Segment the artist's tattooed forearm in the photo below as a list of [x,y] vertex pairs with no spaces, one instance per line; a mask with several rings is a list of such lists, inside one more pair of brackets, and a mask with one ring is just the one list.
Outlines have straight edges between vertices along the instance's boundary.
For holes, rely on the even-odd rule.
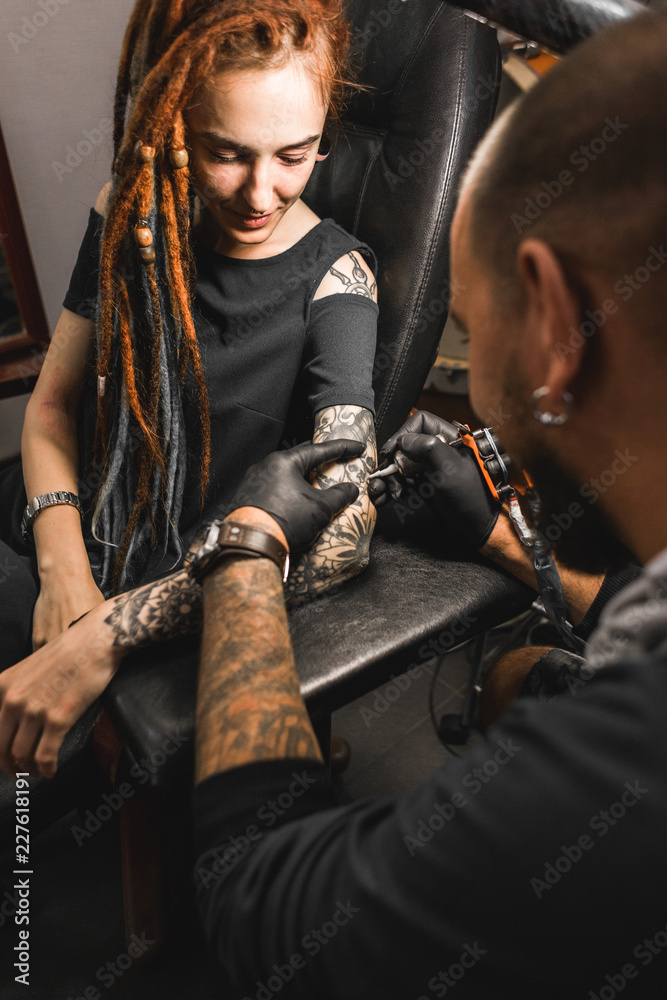
[[155,642],[201,631],[202,620],[202,599],[201,586],[191,577],[188,568],[193,556],[204,542],[209,528],[208,523],[202,527],[190,546],[181,569],[170,575],[121,595],[114,599],[113,611],[105,620],[114,632],[113,646],[135,648]]
[[308,551],[292,564],[286,590],[287,602],[293,606],[360,573],[368,564],[370,543],[375,523],[375,509],[368,497],[367,489],[368,477],[376,467],[377,461],[374,425],[371,413],[358,405],[327,407],[316,414],[313,442],[342,438],[365,442],[365,449],[360,457],[346,462],[337,462],[318,471],[314,480],[320,488],[326,488],[343,481],[352,482],[360,487],[359,497],[333,520]]
[[320,751],[301,697],[288,630],[281,579],[277,568],[267,560],[243,560],[223,566],[204,580],[205,613],[197,705],[197,779],[253,761],[286,757],[321,759]]
[[199,631],[202,623],[202,595],[200,585],[183,569],[173,574],[115,598],[112,612],[105,620],[114,632],[113,646],[133,648]]
[[343,293],[360,295],[371,299],[375,299],[377,284],[361,265],[357,255],[350,251],[347,255],[352,265],[352,274],[347,274],[335,266],[330,267],[329,273],[343,285]]

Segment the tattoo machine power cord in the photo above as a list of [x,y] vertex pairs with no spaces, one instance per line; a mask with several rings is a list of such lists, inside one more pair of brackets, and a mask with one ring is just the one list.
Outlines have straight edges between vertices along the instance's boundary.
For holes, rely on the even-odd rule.
[[[462,756],[454,747],[461,746],[467,742],[473,730],[481,732],[476,724],[476,710],[484,679],[489,669],[507,650],[516,648],[517,639],[522,635],[527,633],[531,626],[544,620],[544,614],[532,606],[513,620],[458,646],[455,651],[469,650],[472,646],[471,672],[461,713],[443,714],[438,721],[435,706],[435,690],[443,664],[452,651],[439,659],[434,668],[429,689],[429,712],[435,734],[444,747],[454,756]],[[510,631],[499,639],[491,648],[487,648],[489,636],[496,632],[505,631],[511,625]]]

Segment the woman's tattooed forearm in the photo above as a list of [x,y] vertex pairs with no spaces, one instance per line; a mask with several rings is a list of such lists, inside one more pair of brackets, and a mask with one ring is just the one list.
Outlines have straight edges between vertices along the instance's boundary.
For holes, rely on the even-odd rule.
[[[362,407],[353,405],[336,405],[321,410],[316,414],[313,442],[317,443],[334,439],[342,439],[357,440],[367,445],[360,457],[344,463],[336,463],[336,475],[328,479],[329,486],[335,482],[350,481],[366,486],[367,480],[366,469],[369,475],[376,467],[370,462],[375,449],[375,434],[372,414]],[[327,474],[318,471],[317,476],[318,485],[324,487],[327,483]]]
[[200,631],[202,622],[202,599],[201,586],[191,577],[188,568],[193,556],[204,542],[209,525],[205,524],[200,530],[189,547],[182,568],[170,575],[116,597],[112,612],[105,620],[115,633],[113,645],[128,648],[136,648],[150,643]]
[[370,542],[375,523],[375,509],[368,497],[367,490],[368,475],[376,468],[377,458],[373,417],[367,409],[353,405],[342,405],[325,408],[317,413],[313,441],[318,442],[339,438],[363,441],[366,445],[361,457],[345,462],[337,462],[316,472],[315,482],[322,489],[343,481],[356,483],[360,491],[358,499],[336,517],[308,551],[292,564],[286,590],[288,604],[295,605],[360,573],[368,564]]
[[154,642],[200,631],[202,622],[202,598],[201,587],[186,570],[181,570],[169,576],[116,597],[113,610],[105,620],[114,632],[113,646],[135,648]]
[[197,780],[203,780],[208,775],[256,760],[296,757],[322,759],[300,692],[289,635],[280,575],[274,565],[265,560],[242,560],[210,575],[204,582],[205,612],[197,705]]

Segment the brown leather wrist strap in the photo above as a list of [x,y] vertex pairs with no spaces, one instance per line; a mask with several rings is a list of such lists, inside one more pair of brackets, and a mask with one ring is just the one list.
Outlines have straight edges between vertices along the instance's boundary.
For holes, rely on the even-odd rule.
[[201,582],[206,575],[212,571],[222,558],[237,553],[256,558],[270,558],[279,568],[284,582],[289,571],[289,555],[284,546],[271,534],[261,529],[231,521],[218,522],[211,524],[206,540],[191,564],[191,570],[196,579]]

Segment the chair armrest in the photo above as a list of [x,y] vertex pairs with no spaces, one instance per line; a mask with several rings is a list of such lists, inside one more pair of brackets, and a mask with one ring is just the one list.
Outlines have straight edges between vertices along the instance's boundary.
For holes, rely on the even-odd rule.
[[528,608],[536,594],[482,559],[456,549],[450,540],[440,537],[441,528],[425,509],[414,515],[406,525],[398,525],[392,511],[382,511],[372,544],[370,565],[362,575],[333,593],[294,610],[290,616],[290,627],[302,693],[312,717],[329,713],[370,691],[394,675],[423,664]]
[[[429,659],[527,609],[535,596],[531,590],[480,559],[472,559],[454,551],[451,542],[437,537],[439,527],[426,510],[416,513],[406,525],[398,525],[392,513],[383,511],[371,547],[371,563],[365,573],[334,591],[290,612],[290,628],[303,695],[312,717],[330,713],[413,666],[425,664]],[[149,774],[148,783],[157,786],[172,782],[175,772],[192,767],[198,644],[196,637],[187,637],[131,653],[107,690],[103,701],[112,722],[134,761]],[[173,752],[178,744],[187,752]]]

